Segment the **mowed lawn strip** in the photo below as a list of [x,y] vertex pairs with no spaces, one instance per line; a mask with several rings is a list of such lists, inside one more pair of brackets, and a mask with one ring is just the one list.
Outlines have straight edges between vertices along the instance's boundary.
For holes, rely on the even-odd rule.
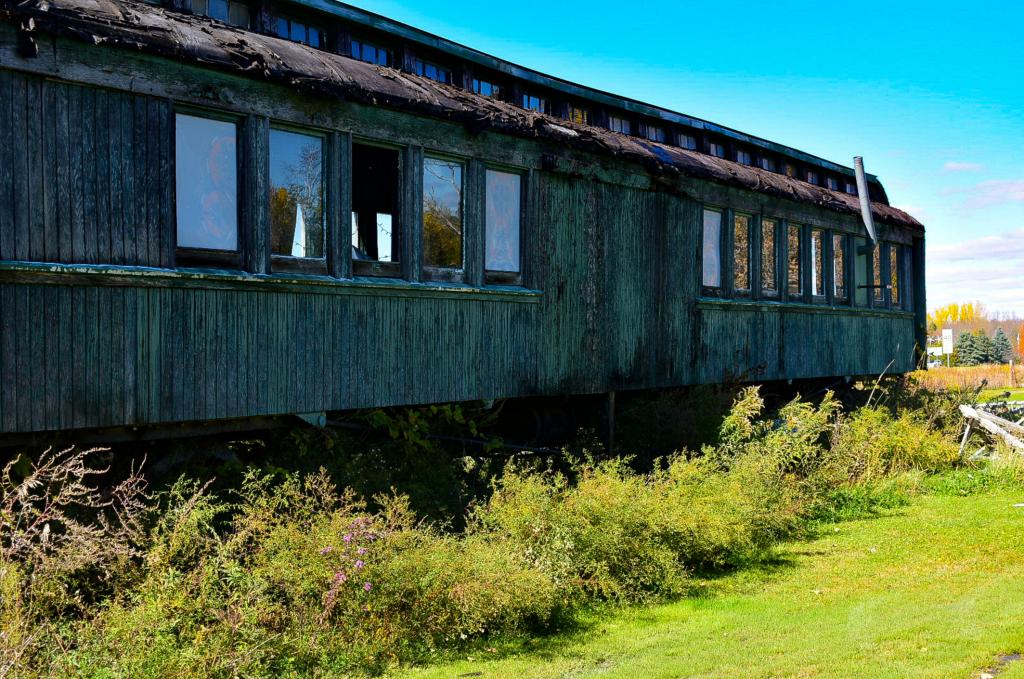
[[[1024,507],[1024,492],[1013,494],[1003,492],[963,498],[924,496],[896,515],[835,525],[813,541],[794,543],[780,549],[780,564],[763,570],[738,573],[707,583],[708,595],[666,605],[620,610],[587,622],[582,631],[541,640],[512,651],[473,651],[471,659],[405,671],[405,677],[722,677],[932,677],[975,677],[1005,654],[1024,651]],[[1024,667],[1009,666],[1001,677],[1024,677]]]

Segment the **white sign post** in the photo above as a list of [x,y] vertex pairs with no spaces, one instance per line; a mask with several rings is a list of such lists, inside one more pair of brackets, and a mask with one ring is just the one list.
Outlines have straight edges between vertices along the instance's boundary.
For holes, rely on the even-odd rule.
[[943,329],[942,334],[942,346],[943,352],[947,357],[947,367],[950,363],[950,357],[953,352],[953,333],[952,329]]

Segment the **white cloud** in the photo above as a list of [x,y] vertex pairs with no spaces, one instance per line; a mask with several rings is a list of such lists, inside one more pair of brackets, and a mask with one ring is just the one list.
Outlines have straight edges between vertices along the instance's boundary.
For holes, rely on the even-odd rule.
[[967,188],[947,188],[942,193],[946,195],[959,194],[966,194],[965,207],[976,208],[1011,202],[1024,202],[1024,180],[987,180]]
[[962,302],[976,299],[982,301],[990,311],[1024,315],[1024,228],[1003,233],[972,239],[952,244],[928,245],[926,267],[928,306],[932,308],[953,302]]
[[977,163],[968,162],[948,161],[943,165],[943,172],[949,173],[962,172],[978,172],[982,170],[983,166]]

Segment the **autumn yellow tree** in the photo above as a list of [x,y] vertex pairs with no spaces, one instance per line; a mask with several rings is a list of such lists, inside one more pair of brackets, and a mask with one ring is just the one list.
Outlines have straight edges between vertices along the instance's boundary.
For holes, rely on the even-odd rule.
[[943,329],[954,325],[967,326],[975,325],[986,320],[987,314],[984,305],[980,302],[974,301],[961,304],[951,303],[936,309],[928,315],[928,328],[931,333],[936,333]]

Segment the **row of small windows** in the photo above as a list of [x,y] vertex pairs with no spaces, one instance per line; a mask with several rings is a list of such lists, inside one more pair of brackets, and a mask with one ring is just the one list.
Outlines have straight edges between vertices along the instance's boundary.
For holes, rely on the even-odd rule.
[[[182,258],[237,254],[240,250],[238,197],[239,185],[236,122],[180,112],[176,116],[176,186],[177,245]],[[325,178],[326,138],[322,135],[272,127],[270,131],[268,188],[270,253],[273,267],[311,272],[327,272],[328,211],[337,207],[328,204]],[[399,149],[353,142],[350,174],[352,207],[349,219],[353,270],[358,275],[400,276],[406,233],[399,215],[402,157]],[[422,163],[422,219],[421,223],[422,261],[426,279],[460,280],[466,263],[464,211],[467,168],[462,160],[425,156]],[[484,265],[488,281],[518,283],[523,182],[521,173],[486,167],[483,184],[485,211],[482,226],[484,233]]]
[[[241,0],[191,0],[193,12],[244,28],[251,26],[250,6]],[[282,16],[275,16],[273,31],[280,37],[318,48],[327,47],[324,31],[309,23]],[[379,66],[392,67],[396,65],[394,51],[359,38],[352,38],[349,49],[350,57]],[[799,173],[792,163],[784,163],[781,172],[788,176],[816,185],[822,185],[831,190],[856,195],[857,189],[855,183],[827,176],[822,184],[817,171],[809,170]],[[446,84],[454,84],[453,69],[419,58],[414,58],[411,63],[411,70],[418,75]],[[522,93],[519,103],[523,109],[551,115],[555,111],[549,98],[536,93]],[[749,150],[735,149],[732,160],[773,172],[777,171],[775,162],[771,157],[753,155]],[[489,97],[502,98],[506,92],[496,83],[487,79],[473,78],[465,85],[475,93]],[[638,135],[652,142],[673,143],[665,127],[651,123],[641,123]],[[586,107],[570,103],[561,113],[567,119],[578,124],[589,125],[594,121]],[[632,121],[624,116],[612,113],[607,116],[607,129],[626,135],[634,134]],[[698,150],[698,140],[694,135],[679,131],[674,142],[679,147],[694,151]],[[710,139],[705,152],[719,158],[727,158],[726,145]]]
[[776,300],[847,305],[851,303],[850,293],[853,289],[853,304],[859,307],[909,309],[904,288],[909,277],[910,257],[907,246],[895,243],[883,242],[873,245],[864,237],[798,224],[763,216],[706,208],[703,214],[702,263],[702,284],[705,294],[724,297],[772,299]]

